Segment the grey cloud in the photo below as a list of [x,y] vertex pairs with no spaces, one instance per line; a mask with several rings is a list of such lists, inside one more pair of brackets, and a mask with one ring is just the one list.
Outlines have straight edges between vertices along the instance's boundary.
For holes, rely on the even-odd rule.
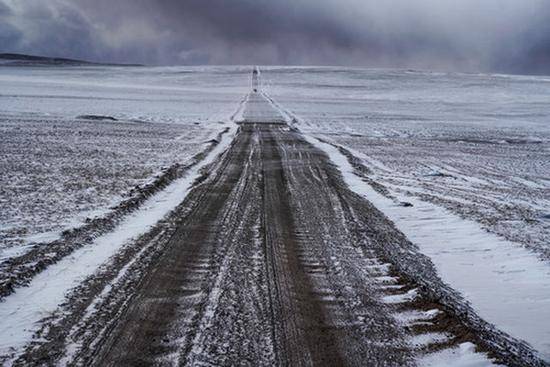
[[22,37],[22,33],[10,22],[10,18],[12,17],[13,13],[10,7],[0,1],[0,45],[6,49],[17,48],[18,45]]
[[490,71],[550,73],[550,3],[544,0],[461,0],[389,0],[384,2],[375,0],[144,0],[58,0],[17,2],[0,0],[0,19],[9,18],[10,27],[0,26],[0,37],[3,51],[40,52],[58,56],[90,58],[96,60],[161,64],[194,63],[239,64],[318,64],[455,69],[469,71]]

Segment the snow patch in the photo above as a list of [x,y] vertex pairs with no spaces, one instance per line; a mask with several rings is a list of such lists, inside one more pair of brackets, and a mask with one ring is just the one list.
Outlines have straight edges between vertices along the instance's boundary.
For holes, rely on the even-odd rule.
[[420,311],[416,310],[400,312],[393,315],[396,320],[401,324],[408,326],[415,324],[417,322],[424,322],[432,320],[436,316],[442,311],[436,309],[432,309],[427,311]]
[[400,294],[390,295],[382,297],[382,301],[385,303],[390,304],[395,304],[408,302],[414,300],[418,294],[417,290],[416,289],[412,289],[407,292],[402,294]]
[[476,352],[474,344],[468,342],[460,344],[457,348],[448,349],[435,353],[429,354],[421,358],[417,362],[418,367],[439,367],[443,366],[450,367],[476,367],[499,366],[489,359],[486,354]]
[[[550,265],[519,245],[503,239],[482,229],[478,223],[463,219],[436,205],[392,192],[397,198],[396,202],[381,195],[354,173],[354,169],[345,156],[334,146],[306,135],[306,140],[329,155],[330,159],[337,165],[350,189],[367,199],[386,215],[408,238],[419,247],[420,251],[431,258],[442,280],[460,292],[472,306],[479,316],[516,338],[523,339],[536,349],[544,360],[550,360],[550,306]],[[412,207],[405,208],[399,204],[400,200],[413,203]]]
[[408,341],[410,345],[416,348],[420,348],[425,347],[431,344],[441,343],[446,342],[453,338],[451,334],[434,332],[432,333],[425,333],[412,336]]
[[99,237],[90,245],[77,250],[57,263],[52,265],[36,276],[27,287],[21,288],[0,303],[0,356],[10,356],[12,362],[22,352],[26,344],[32,340],[34,334],[40,327],[40,321],[56,310],[57,306],[63,302],[66,294],[83,280],[92,275],[104,263],[128,242],[144,234],[167,215],[181,203],[191,189],[194,182],[200,175],[203,168],[214,161],[229,145],[237,130],[236,125],[231,124],[229,131],[219,144],[201,161],[196,165],[192,167],[186,176],[175,181],[162,191],[148,199],[141,207],[129,215],[114,231]]

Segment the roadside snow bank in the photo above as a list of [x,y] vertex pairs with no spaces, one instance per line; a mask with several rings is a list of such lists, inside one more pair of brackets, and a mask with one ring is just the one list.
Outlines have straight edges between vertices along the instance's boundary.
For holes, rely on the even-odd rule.
[[237,131],[236,125],[232,124],[229,131],[219,144],[201,161],[190,169],[187,175],[173,182],[162,191],[148,199],[140,208],[128,215],[114,231],[97,238],[92,244],[77,250],[69,256],[52,265],[36,276],[30,283],[28,287],[21,288],[0,303],[0,361],[8,355],[12,362],[31,340],[35,332],[39,329],[41,320],[51,314],[63,301],[67,292],[78,285],[82,281],[93,274],[104,263],[128,242],[144,234],[182,202],[190,190],[194,182],[200,175],[201,170],[215,159],[228,147]]
[[485,354],[476,352],[474,344],[468,342],[460,344],[457,348],[448,349],[428,355],[417,361],[418,366],[423,367],[438,367],[442,366],[453,367],[476,367],[499,366],[493,363]]
[[[346,182],[353,191],[367,199],[387,216],[411,241],[417,245],[422,253],[430,257],[443,281],[461,293],[471,304],[480,317],[516,338],[525,340],[540,353],[543,359],[550,360],[550,288],[550,265],[542,261],[534,254],[519,245],[502,239],[482,229],[476,222],[465,220],[438,206],[392,192],[398,201],[391,200],[380,194],[354,173],[354,169],[346,157],[336,147],[309,136],[305,136],[306,140],[326,153],[339,168]],[[400,200],[410,202],[414,206],[406,207],[399,204]]]

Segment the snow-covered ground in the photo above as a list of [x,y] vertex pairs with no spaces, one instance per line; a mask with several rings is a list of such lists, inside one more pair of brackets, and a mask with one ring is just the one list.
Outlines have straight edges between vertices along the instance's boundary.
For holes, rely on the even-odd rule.
[[[433,262],[441,278],[462,294],[480,316],[511,335],[527,341],[550,361],[550,191],[550,77],[451,74],[382,70],[361,70],[330,68],[262,68],[262,85],[252,85],[259,91],[250,93],[250,67],[170,68],[65,67],[37,68],[0,68],[0,252],[0,259],[15,255],[32,241],[48,241],[56,238],[63,229],[84,224],[87,218],[103,214],[130,194],[133,187],[146,184],[174,163],[185,163],[208,146],[208,142],[228,126],[233,126],[222,142],[203,162],[211,161],[228,143],[236,128],[226,121],[260,119],[277,122],[283,117],[307,134],[310,141],[331,155],[351,187],[381,209]],[[0,311],[4,330],[11,329],[14,334],[4,334],[0,348],[18,350],[36,332],[37,322],[64,300],[65,292],[94,271],[129,240],[143,233],[182,200],[201,165],[148,200],[113,231],[95,239],[93,246],[80,248],[33,278],[29,288],[20,289],[6,299]],[[428,357],[421,364],[438,365],[459,359],[463,365],[486,365],[491,362],[467,343]],[[385,195],[369,186],[334,145],[345,147],[369,169],[361,174],[387,188]],[[38,297],[44,302],[38,310],[36,306]],[[247,105],[239,104],[246,94]],[[268,106],[279,109],[276,115]]]
[[[176,180],[159,193],[149,198],[141,207],[130,214],[112,231],[95,239],[91,245],[79,249],[59,262],[49,267],[33,279],[27,287],[22,288],[2,302],[0,309],[0,330],[4,330],[0,339],[0,356],[11,356],[10,360],[17,358],[27,344],[32,341],[33,335],[40,327],[40,320],[51,315],[63,301],[70,290],[78,286],[80,282],[93,274],[113,256],[131,241],[146,233],[167,215],[183,201],[203,168],[214,160],[227,148],[236,132],[236,127],[233,123],[228,134],[207,156],[190,170],[186,176]],[[124,267],[119,277],[123,276]]]
[[0,114],[5,115],[40,117],[46,116],[71,118],[81,115],[99,115],[110,116],[127,121],[170,122],[189,124],[207,121],[211,122],[224,121],[231,114],[242,97],[250,88],[250,67],[95,67],[5,67],[0,69],[0,82],[2,86],[0,93]]
[[[466,221],[430,203],[421,206],[415,202],[415,210],[404,211],[398,200],[386,198],[367,184],[354,168],[347,157],[336,146],[306,134],[304,139],[326,153],[343,175],[345,181],[352,190],[369,200],[392,220],[415,244],[420,245],[420,251],[432,258],[443,280],[457,288],[468,300],[472,300],[483,317],[517,338],[526,338],[545,358],[550,338],[549,329],[537,320],[549,318],[550,302],[546,296],[550,290],[550,274],[548,266],[527,250],[509,242],[509,248],[494,248],[501,241],[493,234],[485,232],[477,223]],[[476,350],[477,346],[469,342],[464,342],[445,349],[419,353],[417,364],[423,366],[485,367],[498,365],[487,354]],[[258,92],[250,93],[244,109],[245,122],[273,122],[284,120],[301,130],[308,131],[308,121],[290,111],[258,87]],[[398,312],[394,316],[399,323],[411,329],[416,325],[429,323],[441,311],[433,309],[425,312],[415,311]],[[420,350],[434,344],[448,342],[456,338],[452,333],[429,332],[416,334],[410,337],[409,344]],[[391,294],[383,297],[382,302],[393,305],[410,302],[418,297],[418,290],[413,288],[404,293]],[[396,278],[388,275],[389,264],[374,263],[373,267],[380,271],[380,281],[385,283],[385,287],[400,289],[401,285],[393,283]],[[471,256],[472,252],[483,252],[483,257]],[[530,308],[531,315],[521,312],[525,308]],[[480,273],[472,273],[471,268],[480,268]],[[486,266],[487,259],[494,260],[490,266]]]
[[[352,189],[369,200],[395,223],[397,227],[433,261],[442,280],[460,292],[482,318],[515,337],[528,341],[546,360],[550,360],[550,302],[549,222],[550,204],[550,109],[543,106],[550,98],[550,78],[420,73],[416,72],[315,69],[263,69],[263,87],[276,102],[287,119],[299,122],[298,127],[309,135],[308,140],[326,152],[340,169]],[[369,170],[359,175],[336,146],[347,148]],[[366,183],[362,175],[387,188],[384,195]],[[455,353],[464,354],[469,348],[463,347]]]
[[367,159],[372,178],[391,189],[443,206],[460,216],[478,221],[485,228],[512,241],[521,243],[550,260],[550,77],[464,74],[390,70],[369,70],[334,68],[267,68],[262,68],[263,89],[279,104],[302,120],[302,130],[351,149]]
[[0,136],[0,258],[17,255],[33,242],[46,242],[56,239],[63,230],[81,225],[89,218],[104,214],[113,206],[130,196],[133,188],[148,183],[165,169],[177,163],[183,164],[196,154],[204,150],[209,140],[214,139],[234,112],[243,96],[249,89],[250,68],[224,68],[38,67],[9,67],[0,69]]
[[547,320],[550,320],[550,263],[542,260],[529,250],[516,243],[507,241],[482,229],[478,223],[463,219],[443,208],[428,202],[413,198],[410,207],[403,206],[403,197],[399,196],[391,199],[379,193],[362,179],[348,160],[336,147],[312,137],[306,137],[309,142],[326,152],[342,173],[346,182],[351,189],[371,202],[380,210],[417,246],[422,253],[430,257],[443,281],[459,291],[464,298],[470,303],[478,315],[501,330],[516,338],[526,341],[538,351],[544,360],[550,360],[550,328]]
[[478,367],[497,366],[499,365],[492,362],[485,354],[476,352],[473,343],[461,343],[457,348],[448,349],[438,352],[429,354],[417,361],[417,365],[421,367]]

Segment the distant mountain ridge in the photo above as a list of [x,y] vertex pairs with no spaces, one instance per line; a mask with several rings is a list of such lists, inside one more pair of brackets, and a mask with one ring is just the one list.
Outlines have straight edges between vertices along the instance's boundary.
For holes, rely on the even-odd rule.
[[104,63],[100,63],[74,59],[53,57],[49,57],[33,55],[13,53],[0,53],[0,66],[44,66],[49,65],[60,66],[64,65],[71,66],[83,66],[87,65],[94,66],[144,66],[139,64],[126,64]]

